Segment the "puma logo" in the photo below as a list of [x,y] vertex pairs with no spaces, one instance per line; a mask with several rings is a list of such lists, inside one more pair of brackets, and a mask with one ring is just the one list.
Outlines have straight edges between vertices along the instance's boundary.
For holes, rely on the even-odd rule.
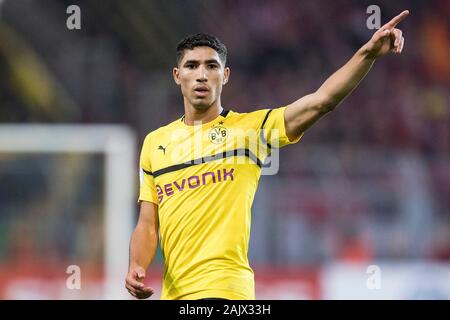
[[165,155],[165,152],[167,147],[168,146],[164,147],[161,145],[159,145],[158,148],[158,150],[162,150],[164,155]]

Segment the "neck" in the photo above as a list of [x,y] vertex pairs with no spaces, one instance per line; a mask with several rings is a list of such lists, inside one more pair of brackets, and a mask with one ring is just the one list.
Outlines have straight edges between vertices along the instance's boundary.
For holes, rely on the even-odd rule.
[[185,101],[185,112],[184,121],[186,125],[192,126],[197,122],[206,123],[211,121],[215,119],[221,113],[223,109],[219,99],[206,109],[202,110],[201,109],[197,109],[192,105]]

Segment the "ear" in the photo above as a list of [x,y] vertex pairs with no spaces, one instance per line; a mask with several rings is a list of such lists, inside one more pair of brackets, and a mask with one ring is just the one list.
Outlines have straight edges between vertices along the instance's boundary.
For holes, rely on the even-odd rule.
[[230,74],[231,71],[229,67],[225,67],[224,70],[223,85],[227,84],[228,80],[229,80]]
[[177,85],[180,85],[179,74],[179,69],[176,67],[174,67],[173,70],[173,76],[174,80]]

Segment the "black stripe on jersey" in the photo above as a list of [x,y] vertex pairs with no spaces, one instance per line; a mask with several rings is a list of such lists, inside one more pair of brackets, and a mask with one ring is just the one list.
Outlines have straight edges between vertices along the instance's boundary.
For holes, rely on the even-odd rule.
[[194,165],[201,164],[208,162],[214,161],[220,159],[232,157],[237,156],[245,156],[253,161],[261,168],[263,164],[257,156],[248,149],[234,149],[236,150],[224,151],[224,152],[205,157],[200,158],[198,159],[192,160],[188,162],[167,167],[153,172],[153,175],[155,178],[163,174],[176,171],[187,168]]
[[152,175],[153,177],[153,173],[150,171],[144,170],[146,169],[141,168],[145,174],[146,173],[148,175]]
[[261,126],[261,129],[263,129],[266,122],[270,113],[272,112],[272,109],[270,109],[267,113],[265,117]]
[[[266,140],[264,136],[263,131],[261,131],[261,135],[260,137],[263,142],[266,142],[269,149],[269,153],[270,153],[270,149],[272,149],[271,144],[268,142]],[[263,129],[266,122],[270,113],[272,112],[272,109],[270,109],[266,114],[266,115],[261,126],[261,130]]]

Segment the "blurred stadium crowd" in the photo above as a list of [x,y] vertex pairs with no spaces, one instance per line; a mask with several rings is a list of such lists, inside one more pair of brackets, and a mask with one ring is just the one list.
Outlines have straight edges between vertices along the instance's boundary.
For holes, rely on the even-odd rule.
[[[117,123],[129,125],[136,131],[139,146],[146,133],[181,116],[183,109],[181,94],[172,79],[176,44],[186,33],[205,32],[216,35],[227,45],[229,53],[228,63],[232,70],[230,83],[224,88],[222,102],[225,108],[243,112],[285,105],[314,90],[347,60],[375,32],[366,28],[366,9],[372,1],[260,1],[202,0],[180,1],[49,1],[16,0],[4,2],[0,11],[0,123]],[[250,255],[254,264],[275,266],[317,265],[332,260],[373,261],[377,259],[450,260],[450,92],[450,6],[446,0],[416,1],[379,1],[383,23],[405,8],[412,13],[401,27],[405,38],[405,49],[401,56],[390,56],[378,61],[359,87],[336,110],[310,129],[299,144],[281,150],[279,175],[263,177],[255,200]],[[23,184],[32,190],[40,189],[37,175],[49,160],[36,158],[32,161],[2,158],[0,173],[0,259],[10,259],[23,237],[9,226],[19,224],[21,217],[41,212],[48,220],[34,219],[36,226],[51,220],[55,225],[71,221],[70,228],[59,229],[90,236],[84,223],[89,215],[62,201],[48,214],[49,204],[41,192],[29,192],[20,207],[8,205],[12,193],[23,195],[23,185],[14,193],[6,179],[18,170]],[[102,200],[93,198],[103,186],[98,182],[100,161],[67,160],[51,162],[56,166],[70,166],[86,173],[82,176],[67,172],[65,176],[72,186],[68,194],[74,194],[78,182],[77,198],[95,217]],[[63,248],[56,255],[97,256],[101,247],[89,245],[75,246],[58,242]],[[80,5],[82,30],[71,31],[66,28],[66,7],[71,4]],[[45,232],[45,227],[32,247],[44,246],[47,238],[62,239],[61,235]],[[101,219],[96,215],[94,227],[101,231]],[[41,183],[55,184],[58,176]]]

